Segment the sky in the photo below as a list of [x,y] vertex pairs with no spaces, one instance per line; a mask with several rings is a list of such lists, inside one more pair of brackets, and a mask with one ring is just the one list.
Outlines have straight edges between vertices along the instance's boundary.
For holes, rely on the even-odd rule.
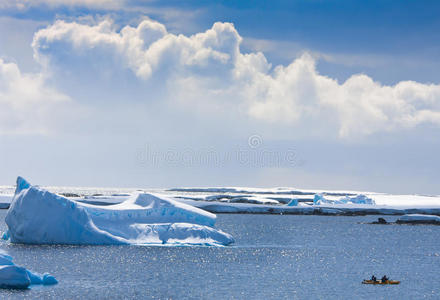
[[310,188],[404,193],[439,194],[440,108],[440,3],[436,1],[345,0],[257,1],[51,0],[3,0],[0,6],[0,184],[13,185],[18,174],[39,185],[123,187],[236,186]]

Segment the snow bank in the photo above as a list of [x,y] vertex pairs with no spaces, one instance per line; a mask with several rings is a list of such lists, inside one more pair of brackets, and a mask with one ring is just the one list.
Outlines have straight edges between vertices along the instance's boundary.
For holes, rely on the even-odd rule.
[[362,194],[357,195],[353,197],[346,196],[341,198],[337,200],[332,200],[324,198],[323,194],[315,194],[313,201],[314,206],[315,205],[330,204],[360,204],[375,205],[375,201],[372,199]]
[[0,251],[0,288],[10,288],[23,289],[28,287],[32,284],[38,284],[49,285],[58,283],[58,281],[51,275],[47,273],[41,275],[37,273],[34,273],[22,267],[16,266],[12,261],[12,257]]
[[216,215],[202,210],[167,198],[143,193],[134,195],[120,204],[107,206],[96,206],[77,202],[30,185],[21,176],[17,180],[17,189],[5,220],[9,229],[7,234],[13,243],[46,244],[191,244],[216,245],[227,245],[235,242],[231,236],[214,228]]

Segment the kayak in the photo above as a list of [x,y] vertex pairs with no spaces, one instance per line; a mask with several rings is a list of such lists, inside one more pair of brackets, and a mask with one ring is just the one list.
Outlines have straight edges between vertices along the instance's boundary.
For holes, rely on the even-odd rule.
[[384,282],[383,282],[380,280],[375,281],[371,280],[363,280],[362,284],[377,284],[381,285],[388,284],[399,284],[400,282],[401,281],[388,280]]

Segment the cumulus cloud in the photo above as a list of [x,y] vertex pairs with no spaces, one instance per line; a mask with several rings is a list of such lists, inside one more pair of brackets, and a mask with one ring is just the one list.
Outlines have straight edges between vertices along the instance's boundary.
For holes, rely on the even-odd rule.
[[108,57],[109,62],[117,61],[125,68],[132,70],[141,81],[150,81],[160,74],[169,93],[169,97],[194,110],[196,106],[219,112],[234,111],[264,123],[293,127],[313,120],[309,126],[320,126],[327,123],[333,123],[339,136],[346,137],[368,135],[376,132],[397,130],[414,127],[424,123],[440,126],[440,85],[404,81],[392,86],[384,85],[363,74],[355,74],[342,83],[321,74],[317,71],[315,58],[306,53],[296,59],[289,65],[272,67],[262,52],[244,53],[240,51],[241,36],[231,23],[216,23],[206,31],[190,36],[170,34],[163,25],[147,18],[136,27],[126,26],[120,29],[108,18],[92,24],[58,21],[35,34],[33,44],[35,56],[41,63],[63,63],[55,58],[64,52],[72,55]]
[[51,54],[51,46],[57,43],[67,43],[78,52],[89,51],[101,51],[116,55],[124,60],[127,66],[143,79],[148,79],[153,72],[166,67],[170,68],[175,72],[183,68],[198,67],[213,67],[217,64],[224,64],[232,61],[238,53],[238,42],[241,38],[230,23],[215,23],[213,28],[203,33],[189,37],[167,33],[165,26],[157,22],[147,19],[142,22],[136,27],[126,26],[117,32],[116,27],[110,19],[106,19],[94,25],[71,23],[60,20],[47,28],[39,31],[35,34],[33,44],[37,60],[42,61],[42,55]]
[[68,97],[45,85],[44,77],[41,73],[33,74],[22,73],[15,63],[8,63],[1,59],[0,60],[0,134],[47,134],[53,131],[56,127],[57,114],[65,110],[65,105],[71,101]]
[[423,84],[411,81],[404,81],[392,86],[387,86],[373,81],[370,77],[360,74],[354,75],[341,84],[335,80],[319,74],[316,68],[314,59],[309,54],[304,54],[286,67],[279,66],[272,74],[256,78],[252,83],[247,92],[263,89],[255,94],[249,108],[250,114],[257,118],[271,122],[280,122],[293,123],[312,117],[321,122],[327,122],[336,119],[339,125],[338,134],[343,137],[348,137],[356,135],[368,135],[376,132],[393,130],[413,127],[423,123],[429,123],[440,125],[440,85],[428,84]]

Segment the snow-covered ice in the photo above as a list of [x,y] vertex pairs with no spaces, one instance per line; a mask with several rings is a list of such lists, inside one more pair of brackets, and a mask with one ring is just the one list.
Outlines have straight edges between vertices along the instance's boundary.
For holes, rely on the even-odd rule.
[[[396,195],[370,192],[334,190],[318,190],[287,188],[216,187],[196,188],[152,189],[61,187],[46,187],[51,192],[63,196],[76,203],[91,204],[100,208],[106,205],[110,208],[115,204],[124,203],[135,195],[148,193],[162,199],[169,199],[179,203],[185,203],[213,213],[257,213],[276,214],[280,213],[295,214],[331,214],[342,215],[365,214],[394,214],[398,215],[419,213],[420,214],[440,214],[440,196],[431,195]],[[12,200],[13,186],[0,186],[0,208],[7,208]]]
[[400,216],[396,223],[425,223],[436,224],[440,224],[440,217],[435,215],[431,215],[413,214],[408,214],[406,215]]
[[228,234],[213,228],[217,216],[208,212],[174,200],[166,197],[159,197],[152,194],[136,193],[120,204],[105,206],[97,206],[78,202],[31,185],[19,176],[15,194],[5,220],[9,229],[6,237],[10,237],[11,242],[18,243],[43,244],[157,244],[227,245],[233,243],[234,239]]
[[0,288],[10,288],[23,289],[28,287],[31,285],[36,284],[51,285],[59,282],[51,275],[47,273],[41,275],[14,264],[12,260],[12,257],[5,253],[0,250]]
[[178,200],[214,213],[240,213],[263,214],[287,214],[310,215],[350,215],[394,215],[415,214],[413,213],[423,214],[440,215],[440,206],[422,206],[418,207],[398,206],[375,205],[363,204],[330,204],[312,205],[308,203],[299,202],[297,206],[281,205],[266,205],[243,203],[231,203],[215,202],[185,199]]

